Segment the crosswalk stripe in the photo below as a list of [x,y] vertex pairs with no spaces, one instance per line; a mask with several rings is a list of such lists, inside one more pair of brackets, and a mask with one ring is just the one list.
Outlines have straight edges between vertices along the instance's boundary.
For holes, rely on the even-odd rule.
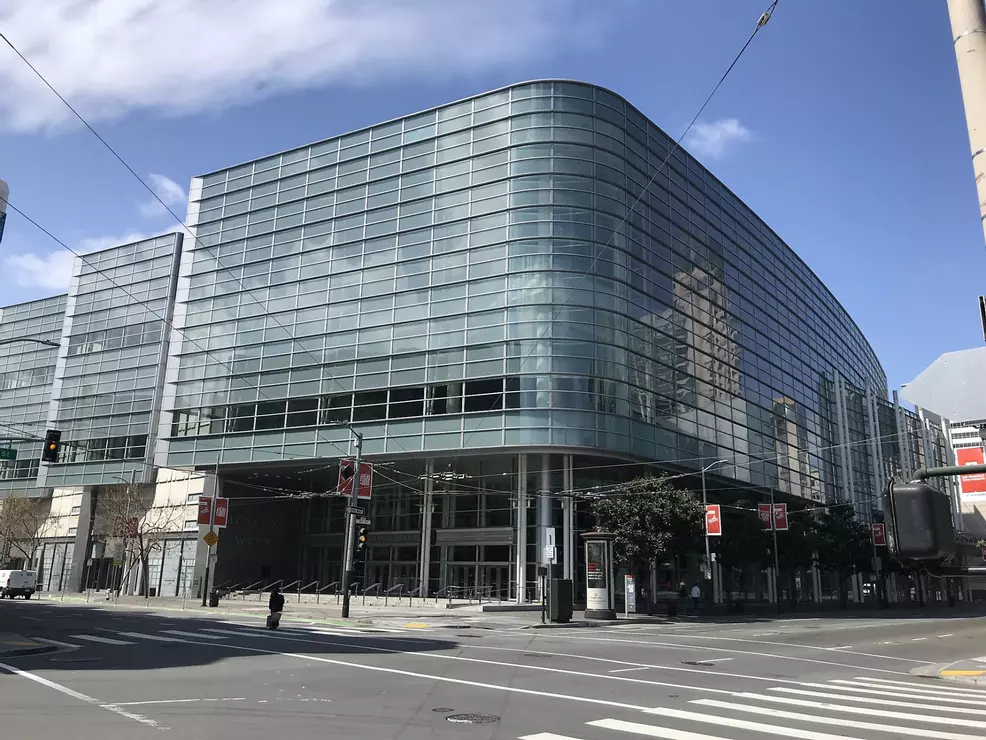
[[181,639],[160,635],[132,632],[116,631],[116,633],[124,637],[134,638],[140,640],[148,640],[172,643],[183,643],[187,641]]
[[978,697],[972,697],[958,696],[948,693],[947,689],[936,690],[922,689],[908,689],[888,687],[870,683],[836,679],[828,682],[827,687],[834,689],[894,697],[913,698],[928,701],[942,701],[955,704],[980,704],[982,699]]
[[76,644],[63,642],[48,638],[34,637],[30,638],[43,643],[66,648],[80,649],[82,646]]
[[894,706],[927,710],[938,712],[945,712],[965,714],[986,715],[986,710],[973,709],[965,707],[957,707],[923,704],[918,703],[871,697],[796,689],[785,687],[770,687],[769,691],[788,693],[798,695],[833,699],[885,706]]
[[163,630],[163,632],[184,637],[203,639],[225,640],[229,638],[221,636],[205,634],[198,632],[190,632],[178,630]]
[[641,734],[666,740],[726,740],[725,738],[670,728],[665,728],[633,722],[613,719],[605,719],[586,723],[593,726],[613,730]]
[[931,724],[950,725],[962,727],[969,727],[986,728],[986,722],[973,720],[965,718],[949,717],[884,710],[870,707],[851,706],[780,696],[744,692],[736,695],[739,697],[759,701],[764,701],[808,708],[820,709],[826,711],[875,716],[901,720],[907,720]]
[[[856,680],[861,681],[907,687],[917,686],[918,687],[930,687],[929,683],[922,683],[898,681],[879,678],[865,677],[857,677]],[[976,689],[969,686],[952,689],[949,693],[957,693],[981,696],[986,698],[986,690],[982,689]]]
[[120,640],[92,635],[71,635],[70,637],[74,639],[94,642],[113,645],[132,645],[136,643],[129,641]]
[[[657,714],[667,717],[747,730],[768,734],[778,735],[789,738],[800,738],[804,740],[865,740],[843,735],[834,735],[807,730],[803,730],[726,717],[719,717],[681,710],[666,708],[645,709],[648,714]],[[588,725],[656,737],[667,737],[665,728],[656,728],[650,725],[611,719],[587,722]],[[690,733],[693,737],[683,736],[688,740],[712,737],[707,735]]]
[[898,690],[893,690],[888,687],[884,690],[868,688],[862,686],[844,685],[833,682],[825,683],[818,683],[804,682],[799,685],[811,688],[816,688],[833,691],[854,692],[859,694],[901,698],[916,699],[927,701],[945,702],[951,704],[975,704],[978,700],[950,698],[917,694],[912,694]]
[[518,740],[577,740],[579,739],[552,733],[538,733],[519,737]]
[[728,710],[816,724],[833,725],[850,728],[891,732],[899,734],[939,740],[977,740],[977,736],[943,731],[925,729],[896,725],[881,724],[843,718],[834,718],[779,710],[773,707],[762,707],[723,701],[715,699],[700,699],[689,702],[692,704]]
[[959,687],[953,687],[939,680],[935,685],[923,684],[912,684],[908,686],[890,686],[863,678],[857,679],[835,679],[829,682],[844,685],[853,685],[911,693],[924,694],[931,696],[966,696],[982,700],[986,696],[982,692],[972,691]]
[[257,636],[245,630],[237,630],[214,628],[202,628],[202,631],[224,635],[243,636]]

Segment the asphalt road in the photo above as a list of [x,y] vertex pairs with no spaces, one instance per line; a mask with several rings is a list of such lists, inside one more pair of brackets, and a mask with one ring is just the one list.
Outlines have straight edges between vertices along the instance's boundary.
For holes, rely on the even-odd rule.
[[620,625],[609,628],[526,630],[508,622],[490,626],[417,628],[396,623],[365,628],[285,622],[278,632],[265,631],[260,621],[163,612],[5,601],[0,602],[0,632],[12,632],[54,648],[48,654],[0,658],[0,738],[122,740],[173,736],[253,740],[340,737],[367,739],[500,738],[531,740],[616,740],[645,737],[685,740],[720,738],[751,740],[770,736],[811,740],[906,738],[957,740],[986,737],[986,689],[911,676],[909,670],[924,663],[956,660],[986,653],[984,618],[912,618],[863,616],[736,624]]

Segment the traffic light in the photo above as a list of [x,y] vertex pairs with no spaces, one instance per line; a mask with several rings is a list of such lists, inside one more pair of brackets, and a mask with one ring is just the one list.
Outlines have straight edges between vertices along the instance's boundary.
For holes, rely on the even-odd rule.
[[356,546],[357,557],[362,556],[365,552],[367,545],[367,541],[368,529],[365,527],[361,527],[358,531],[357,535]]
[[57,463],[60,449],[60,444],[61,432],[58,430],[48,430],[45,436],[45,440],[41,458],[42,461],[48,463]]
[[950,501],[948,495],[934,488],[924,481],[891,482],[887,489],[885,510],[889,511],[888,543],[892,554],[900,560],[939,560],[956,554],[956,541]]

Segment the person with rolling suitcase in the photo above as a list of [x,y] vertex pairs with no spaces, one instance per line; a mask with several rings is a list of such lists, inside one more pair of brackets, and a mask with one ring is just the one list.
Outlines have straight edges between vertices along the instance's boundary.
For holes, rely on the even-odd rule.
[[267,618],[267,627],[272,630],[277,629],[279,624],[285,601],[284,596],[280,593],[279,588],[275,587],[271,592],[269,603],[269,607],[270,613]]

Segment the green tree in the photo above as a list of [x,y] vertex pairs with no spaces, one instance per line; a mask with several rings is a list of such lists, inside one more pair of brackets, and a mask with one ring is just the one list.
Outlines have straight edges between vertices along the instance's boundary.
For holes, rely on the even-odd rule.
[[679,558],[682,554],[696,550],[703,526],[704,516],[703,507],[693,492],[676,488],[664,477],[641,477],[622,486],[618,491],[597,500],[591,505],[597,529],[615,534],[614,547],[614,559],[630,566],[635,574],[648,573],[655,562]]
[[869,530],[865,525],[857,521],[852,507],[840,505],[828,508],[818,519],[817,523],[819,566],[825,570],[836,572],[838,576],[840,601],[845,603],[846,599],[845,578],[856,570],[865,570],[872,550],[869,538]]

